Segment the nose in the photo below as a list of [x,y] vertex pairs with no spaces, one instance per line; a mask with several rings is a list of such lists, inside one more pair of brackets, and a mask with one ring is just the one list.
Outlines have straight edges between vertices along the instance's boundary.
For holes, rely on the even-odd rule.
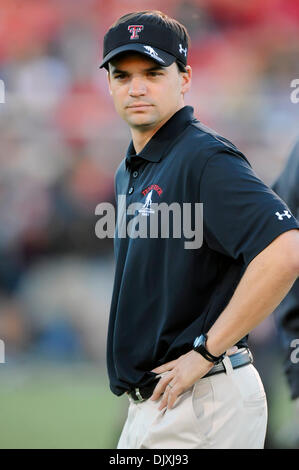
[[131,81],[129,91],[129,95],[133,97],[144,96],[146,93],[146,86],[144,82],[141,78],[137,77],[133,77]]

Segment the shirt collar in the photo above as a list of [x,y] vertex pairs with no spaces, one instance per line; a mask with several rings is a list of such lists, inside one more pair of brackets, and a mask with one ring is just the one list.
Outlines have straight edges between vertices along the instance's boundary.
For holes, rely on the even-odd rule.
[[177,137],[185,128],[189,122],[198,120],[193,116],[194,110],[192,106],[185,106],[175,113],[153,136],[139,154],[136,154],[136,152],[132,141],[131,141],[126,154],[126,168],[130,167],[138,159],[140,163],[140,158],[152,162],[159,162],[166,154],[169,147],[173,142],[174,136]]

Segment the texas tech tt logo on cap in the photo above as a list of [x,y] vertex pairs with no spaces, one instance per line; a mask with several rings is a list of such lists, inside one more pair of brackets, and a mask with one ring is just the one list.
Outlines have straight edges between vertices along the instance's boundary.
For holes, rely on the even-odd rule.
[[144,26],[142,25],[130,25],[129,24],[128,29],[130,32],[131,33],[130,40],[135,39],[139,39],[139,34],[144,28]]

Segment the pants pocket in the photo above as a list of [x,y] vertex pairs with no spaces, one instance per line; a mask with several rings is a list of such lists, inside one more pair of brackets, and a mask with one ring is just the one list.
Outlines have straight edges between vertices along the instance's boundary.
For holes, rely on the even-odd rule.
[[214,394],[212,384],[210,378],[205,378],[199,380],[194,384],[190,401],[190,408],[192,415],[194,424],[199,435],[200,435],[202,439],[209,443],[209,437],[212,432],[214,421]]

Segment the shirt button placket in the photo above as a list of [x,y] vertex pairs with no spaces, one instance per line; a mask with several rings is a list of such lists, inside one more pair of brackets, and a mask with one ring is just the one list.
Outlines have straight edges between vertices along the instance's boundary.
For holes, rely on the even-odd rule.
[[[134,170],[132,174],[132,176],[135,180],[137,178],[139,173],[138,172],[137,170]],[[128,194],[131,195],[134,191],[134,187],[132,186],[131,186],[128,191]]]

